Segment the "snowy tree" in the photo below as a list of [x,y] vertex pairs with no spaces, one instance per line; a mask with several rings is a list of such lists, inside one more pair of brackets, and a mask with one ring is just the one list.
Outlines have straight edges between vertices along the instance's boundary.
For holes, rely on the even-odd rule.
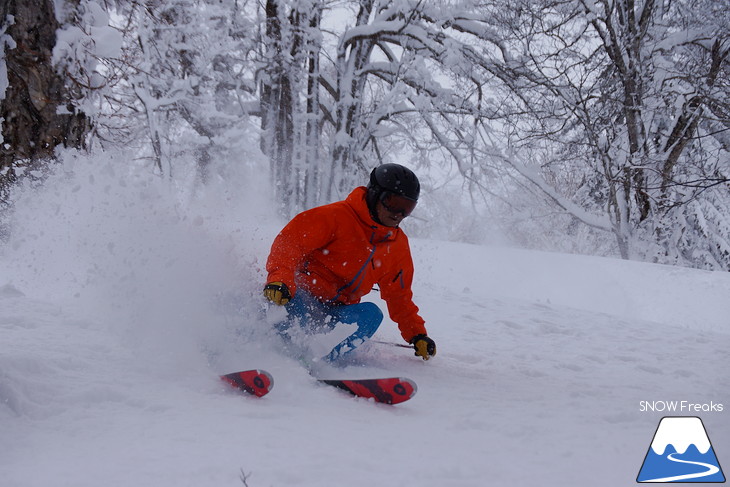
[[58,30],[59,43],[54,54],[58,63],[83,96],[79,103],[94,122],[91,143],[105,147],[126,147],[131,160],[150,161],[149,167],[155,174],[172,176],[175,168],[193,164],[202,182],[207,179],[209,162],[235,154],[242,158],[250,153],[246,139],[251,138],[249,116],[258,111],[253,78],[255,68],[250,58],[254,49],[256,23],[238,2],[228,6],[215,1],[177,0],[169,2],[120,0],[102,5],[92,0],[79,0],[75,15]]
[[99,101],[99,138],[114,143],[136,144],[143,136],[148,142],[139,147],[140,156],[148,158],[158,173],[171,175],[180,160],[192,155],[201,178],[206,179],[209,162],[226,154],[244,155],[249,115],[258,111],[258,103],[253,97],[253,67],[250,58],[254,49],[252,29],[256,25],[241,8],[240,4],[224,5],[218,2],[177,0],[168,3],[151,0],[146,2],[119,2],[115,8],[118,16],[125,20],[118,25],[124,36],[123,57],[109,61],[112,67],[106,72],[115,77],[113,90],[102,91]]
[[[63,75],[71,103],[55,114],[93,121],[91,144],[123,146],[154,173],[171,177],[193,166],[200,182],[207,181],[212,160],[244,164],[267,157],[274,197],[283,216],[345,196],[354,185],[361,184],[372,167],[387,161],[418,166],[428,192],[430,174],[458,176],[477,211],[453,228],[472,240],[483,232],[471,228],[486,214],[521,243],[717,269],[730,269],[730,223],[727,216],[730,138],[728,9],[711,0],[452,0],[432,3],[420,0],[283,0],[218,2],[214,0],[77,1],[58,25],[52,62]],[[7,56],[15,44],[7,21],[2,36]],[[463,213],[461,202],[453,201],[454,213]]]
[[87,116],[76,107],[75,101],[79,98],[79,93],[66,77],[57,71],[52,59],[56,40],[56,31],[60,25],[57,19],[73,15],[73,10],[56,12],[52,0],[31,0],[19,2],[10,0],[3,0],[0,4],[0,47],[2,51],[3,70],[0,74],[0,117],[2,121],[2,134],[0,149],[0,200],[6,200],[8,185],[16,178],[19,168],[51,159],[57,146],[72,147],[83,147],[90,127]]
[[715,209],[725,206],[728,192],[728,56],[730,44],[726,9],[712,2],[610,1],[505,2],[497,16],[503,25],[500,57],[483,64],[500,81],[492,87],[508,95],[498,117],[506,123],[510,155],[501,159],[540,189],[559,209],[598,229],[611,229],[623,258],[641,258],[730,270],[728,221]]
[[415,155],[414,162],[424,161],[435,144],[446,158],[453,158],[472,183],[479,184],[462,158],[475,156],[474,151],[464,156],[462,149],[473,147],[474,123],[494,112],[480,92],[482,80],[477,79],[471,66],[476,49],[454,34],[481,42],[482,30],[467,34],[466,25],[473,23],[471,14],[455,20],[454,11],[462,2],[442,2],[437,5],[416,1],[371,1],[330,3],[303,1],[267,1],[267,34],[265,38],[265,74],[262,78],[263,149],[271,159],[285,215],[310,205],[342,197],[354,185],[362,182],[369,169],[396,156],[401,163],[404,149]]
[[269,157],[275,198],[280,202],[282,213],[287,214],[314,205],[319,199],[322,164],[320,160],[321,127],[319,62],[321,36],[320,27],[322,4],[317,1],[301,1],[290,4],[276,0],[267,0],[265,7],[265,27],[262,41],[263,49],[262,69],[259,76],[261,107],[261,150]]

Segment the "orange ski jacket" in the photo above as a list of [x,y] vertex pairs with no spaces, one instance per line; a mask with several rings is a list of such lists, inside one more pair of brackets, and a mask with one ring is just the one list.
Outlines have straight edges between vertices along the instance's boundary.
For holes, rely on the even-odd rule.
[[398,324],[402,337],[408,342],[417,335],[426,334],[425,323],[418,313],[418,307],[413,303],[411,287],[414,269],[408,239],[403,230],[377,224],[371,216],[365,200],[366,187],[357,187],[345,200],[307,210],[294,217],[275,238],[267,263],[268,282],[285,282],[293,297],[298,289],[304,289],[321,301],[335,305],[357,303],[378,283],[382,298],[386,301],[390,318]]

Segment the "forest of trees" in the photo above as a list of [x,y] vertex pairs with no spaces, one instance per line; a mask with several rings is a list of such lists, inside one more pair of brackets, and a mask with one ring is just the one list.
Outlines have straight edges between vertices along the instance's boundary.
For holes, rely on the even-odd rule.
[[[193,160],[200,183],[204,184],[213,163],[247,164],[254,149],[269,165],[273,196],[283,216],[342,197],[381,162],[401,162],[425,174],[457,175],[464,205],[473,221],[486,217],[515,243],[564,250],[556,243],[578,238],[582,245],[570,250],[715,270],[730,270],[730,6],[715,0],[129,0],[2,0],[0,87],[2,131],[0,198],[7,207],[14,182],[31,168],[52,162],[55,151],[67,147],[90,151],[124,147],[136,161],[146,161],[151,177],[173,177],[182,159]],[[425,192],[436,191],[441,181],[425,179]]]

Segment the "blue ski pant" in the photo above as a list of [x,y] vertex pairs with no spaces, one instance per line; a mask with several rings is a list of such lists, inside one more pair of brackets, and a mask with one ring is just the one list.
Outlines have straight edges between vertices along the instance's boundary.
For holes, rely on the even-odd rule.
[[323,359],[330,362],[337,360],[374,335],[383,320],[383,312],[376,304],[367,302],[348,305],[332,305],[321,302],[306,291],[298,290],[294,297],[285,307],[288,313],[288,319],[276,326],[280,333],[292,326],[299,326],[308,333],[323,333],[334,329],[338,323],[353,325],[353,332],[345,339],[334,347]]

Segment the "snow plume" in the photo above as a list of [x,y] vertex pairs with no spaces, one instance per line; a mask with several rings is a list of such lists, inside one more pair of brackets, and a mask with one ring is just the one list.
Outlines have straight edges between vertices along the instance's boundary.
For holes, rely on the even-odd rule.
[[224,165],[214,168],[205,191],[197,191],[193,171],[176,170],[177,180],[157,177],[130,164],[129,157],[118,153],[87,155],[66,152],[39,188],[27,184],[16,192],[9,239],[0,251],[8,264],[0,276],[0,285],[9,284],[20,292],[58,303],[75,302],[82,313],[130,341],[133,350],[146,350],[155,367],[166,361],[171,368],[207,357],[200,350],[218,345],[206,342],[230,335],[224,328],[241,324],[243,313],[253,316],[260,305],[258,298],[263,264],[260,260],[272,238],[259,222],[271,219],[262,189],[267,186],[245,165]]

